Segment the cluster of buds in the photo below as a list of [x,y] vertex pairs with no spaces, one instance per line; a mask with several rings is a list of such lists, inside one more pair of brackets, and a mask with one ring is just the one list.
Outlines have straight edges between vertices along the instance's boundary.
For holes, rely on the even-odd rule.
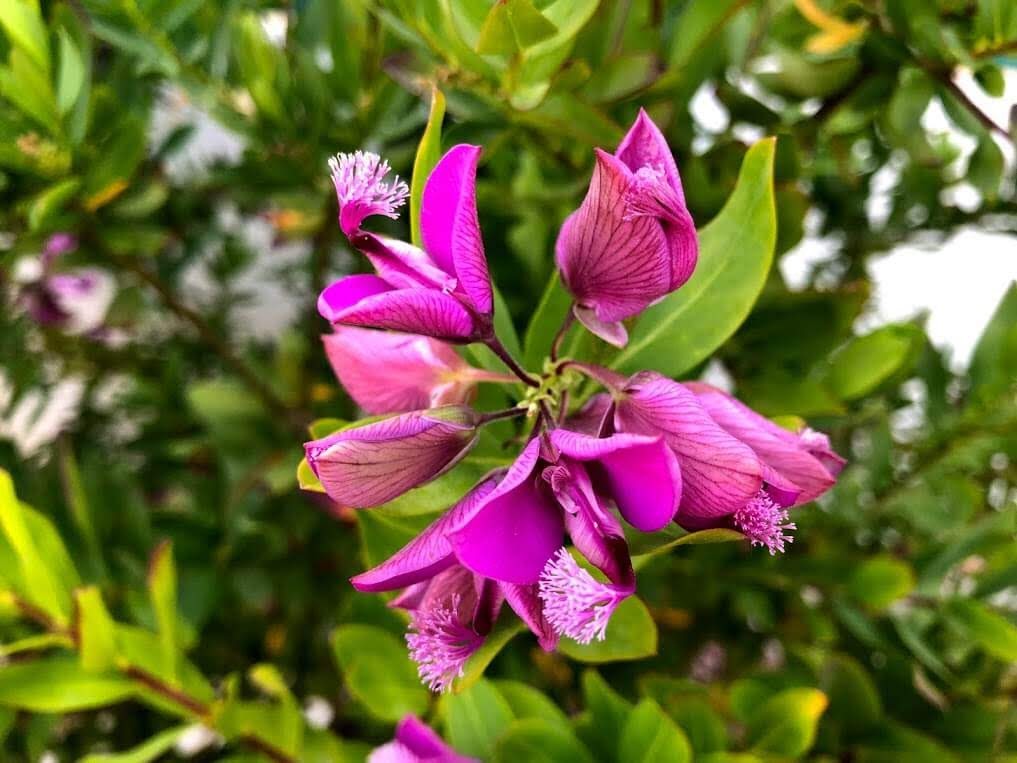
[[[435,691],[446,691],[490,632],[506,603],[550,651],[562,636],[584,643],[609,637],[611,614],[636,591],[637,582],[622,523],[649,534],[676,522],[685,529],[732,527],[772,554],[783,551],[795,527],[788,510],[815,499],[832,486],[843,462],[821,433],[783,429],[724,392],[701,383],[681,383],[647,370],[626,378],[609,369],[557,356],[560,340],[574,318],[603,340],[622,347],[628,339],[623,322],[687,282],[699,256],[695,227],[686,205],[677,166],[660,130],[642,111],[614,155],[598,150],[592,180],[582,205],[563,223],[556,245],[556,262],[574,303],[539,375],[527,371],[506,350],[493,329],[494,296],[477,215],[475,189],[480,147],[457,144],[438,162],[425,183],[421,209],[422,249],[361,228],[369,215],[395,216],[409,192],[378,156],[369,153],[341,154],[331,163],[343,233],[372,263],[376,274],[348,276],[324,289],[318,310],[335,328],[324,340],[329,359],[353,399],[368,413],[383,416],[305,445],[308,463],[333,501],[359,510],[378,506],[450,470],[474,447],[482,426],[514,416],[529,420],[528,438],[513,464],[493,471],[391,558],[351,580],[363,592],[401,591],[391,604],[411,613],[407,643],[423,680]],[[484,413],[469,407],[478,382],[507,382],[521,400],[515,408]],[[485,343],[505,362],[507,376],[471,368],[451,345]],[[568,388],[589,378],[603,388],[574,409],[568,407]]]

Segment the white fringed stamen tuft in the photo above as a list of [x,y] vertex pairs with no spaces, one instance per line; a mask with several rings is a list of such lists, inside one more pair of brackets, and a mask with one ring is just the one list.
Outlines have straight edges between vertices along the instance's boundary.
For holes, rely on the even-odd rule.
[[420,678],[432,691],[440,693],[448,691],[455,679],[463,675],[465,663],[483,642],[484,638],[462,623],[458,613],[461,597],[458,593],[450,597],[450,606],[436,606],[430,610],[414,612],[406,640],[411,657],[417,664]]
[[793,537],[786,533],[797,528],[795,523],[789,521],[789,513],[772,500],[764,491],[760,490],[758,494],[734,514],[733,519],[735,526],[747,536],[753,546],[766,546],[771,555],[785,552],[785,544],[793,543]]
[[341,207],[356,204],[363,206],[364,215],[383,215],[394,219],[398,217],[397,209],[404,204],[409,195],[409,186],[396,175],[388,182],[384,181],[391,169],[388,163],[376,154],[359,150],[351,154],[342,152],[329,159],[329,167]]
[[590,573],[580,567],[567,549],[562,548],[546,564],[540,576],[538,592],[544,604],[544,615],[557,633],[569,637],[582,644],[588,644],[595,638],[601,641],[605,639],[608,622],[616,608],[629,594],[611,585],[596,581]]

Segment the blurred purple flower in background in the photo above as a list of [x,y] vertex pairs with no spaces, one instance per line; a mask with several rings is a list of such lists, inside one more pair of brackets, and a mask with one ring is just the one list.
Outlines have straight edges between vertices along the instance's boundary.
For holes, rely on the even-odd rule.
[[394,740],[372,751],[367,759],[369,763],[479,763],[477,759],[460,755],[442,740],[434,731],[415,716],[405,716],[396,727]]

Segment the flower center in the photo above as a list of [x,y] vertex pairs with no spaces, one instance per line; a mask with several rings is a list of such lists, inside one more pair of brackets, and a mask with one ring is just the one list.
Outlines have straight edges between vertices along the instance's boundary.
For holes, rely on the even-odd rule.
[[329,166],[341,209],[354,208],[360,220],[370,215],[383,215],[394,219],[398,216],[396,210],[404,204],[409,195],[408,185],[396,176],[389,182],[384,181],[390,170],[389,163],[376,154],[357,150],[354,154],[340,153],[329,159]]
[[450,598],[449,606],[436,605],[432,609],[414,612],[406,640],[411,658],[417,663],[419,677],[434,692],[445,692],[450,688],[454,679],[463,675],[465,663],[483,642],[484,638],[462,623],[458,612],[461,601],[460,594],[453,594]]
[[785,532],[797,529],[796,524],[789,521],[789,513],[770,498],[763,489],[758,494],[734,514],[733,519],[735,526],[748,537],[753,546],[766,546],[771,555],[785,551],[785,543],[793,543],[793,537]]
[[544,604],[544,615],[556,632],[569,637],[582,644],[588,644],[595,638],[601,641],[605,639],[608,622],[617,606],[631,594],[615,586],[597,581],[590,573],[580,567],[567,549],[561,548],[543,569],[539,581],[538,593]]
[[683,223],[681,212],[685,207],[681,199],[668,182],[664,172],[656,167],[644,166],[635,172],[633,184],[627,192],[625,198],[626,207],[623,219],[629,221],[644,216],[657,217],[676,225]]

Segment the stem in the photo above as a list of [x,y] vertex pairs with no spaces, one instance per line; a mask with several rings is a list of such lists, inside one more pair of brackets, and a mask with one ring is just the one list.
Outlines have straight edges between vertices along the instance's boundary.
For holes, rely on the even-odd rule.
[[919,66],[931,77],[942,84],[964,108],[966,108],[988,131],[996,133],[1008,141],[1012,143],[1012,139],[1008,131],[999,125],[976,105],[952,79],[951,72],[937,67],[926,61],[918,60]]
[[502,344],[496,335],[493,335],[484,342],[524,384],[536,388],[540,387],[540,382],[519,365]]
[[513,407],[507,409],[481,414],[478,421],[478,426],[482,426],[495,421],[520,416],[526,414],[526,408]]
[[601,366],[572,360],[567,360],[558,365],[558,372],[562,371],[568,368],[572,368],[606,387],[612,391],[616,391],[620,389],[624,386],[626,379],[624,376]]
[[574,312],[571,305],[570,305],[561,325],[556,334],[553,340],[550,352],[550,359],[555,362],[558,358],[561,345],[566,335],[574,320]]

